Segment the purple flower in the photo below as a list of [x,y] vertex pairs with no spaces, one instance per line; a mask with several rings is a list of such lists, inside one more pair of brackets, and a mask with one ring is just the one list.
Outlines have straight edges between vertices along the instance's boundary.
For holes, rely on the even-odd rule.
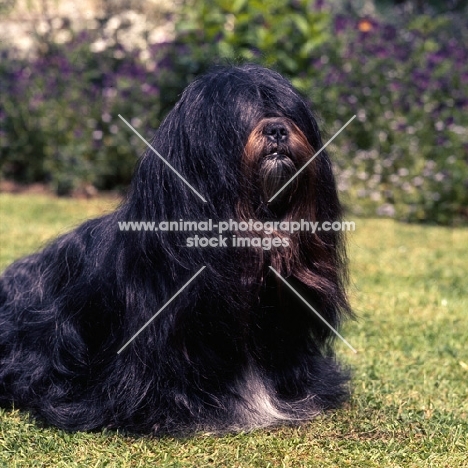
[[340,33],[344,31],[350,24],[352,20],[351,20],[347,17],[343,15],[336,15],[334,23],[334,27],[335,33]]

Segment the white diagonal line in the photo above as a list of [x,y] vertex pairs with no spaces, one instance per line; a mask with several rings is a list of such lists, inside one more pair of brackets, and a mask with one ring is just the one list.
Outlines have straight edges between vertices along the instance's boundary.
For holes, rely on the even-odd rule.
[[303,167],[298,170],[276,193],[268,200],[268,204],[289,184],[316,158],[344,129],[356,116],[355,114],[351,119],[349,119],[347,123],[342,126],[328,142],[324,145],[320,149],[310,160],[305,163]]
[[147,140],[142,137],[136,129],[119,114],[118,116],[137,136],[157,155],[176,175],[196,194],[202,201],[206,203],[205,199],[186,179],[165,159],[161,156],[157,150],[153,148]]
[[336,335],[355,353],[357,354],[357,350],[353,347],[349,343],[346,339],[339,334],[339,332],[334,329],[316,310],[282,277],[272,266],[268,266],[288,287],[297,296],[317,315]]
[[139,335],[158,315],[178,296],[207,266],[203,266],[182,288],[180,288],[178,292],[168,300],[164,306],[155,313],[153,317],[152,317],[133,335],[131,339],[127,341],[117,353],[119,354]]

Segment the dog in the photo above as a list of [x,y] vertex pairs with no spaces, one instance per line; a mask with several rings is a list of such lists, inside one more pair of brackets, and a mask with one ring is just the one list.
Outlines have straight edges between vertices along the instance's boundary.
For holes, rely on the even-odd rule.
[[[280,73],[254,65],[218,67],[189,85],[154,135],[149,148],[140,159],[126,197],[114,212],[87,222],[50,243],[43,250],[13,263],[0,278],[0,404],[30,411],[38,420],[68,431],[119,429],[134,433],[186,435],[204,431],[218,434],[307,421],[327,409],[339,407],[349,396],[349,372],[335,361],[332,332],[305,303],[311,306],[334,328],[351,314],[346,292],[347,260],[343,232],[328,230],[285,232],[279,223],[303,220],[332,223],[343,218],[330,158],[322,148],[321,134],[309,104]],[[208,244],[209,232],[196,233],[205,243],[189,243],[195,233],[181,230],[122,230],[119,223],[167,221],[173,223],[195,222],[221,224],[234,226],[216,245]],[[271,227],[267,230],[244,229],[259,223]]]

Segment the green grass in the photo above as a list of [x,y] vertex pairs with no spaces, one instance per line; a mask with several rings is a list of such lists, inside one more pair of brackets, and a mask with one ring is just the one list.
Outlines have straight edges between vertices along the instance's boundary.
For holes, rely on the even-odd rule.
[[[222,437],[202,435],[185,440],[167,438],[158,440],[147,437],[134,438],[111,432],[69,434],[53,428],[42,429],[23,412],[0,410],[0,466],[11,467],[203,467],[353,467],[452,468],[468,466],[468,385],[468,326],[467,322],[468,230],[398,224],[389,220],[356,220],[356,232],[349,235],[352,272],[351,297],[359,320],[345,324],[342,333],[359,352],[356,356],[342,342],[337,342],[338,355],[354,369],[353,397],[345,407],[297,428],[278,428]],[[87,218],[98,215],[115,206],[115,200],[60,200],[39,196],[0,195],[0,267],[4,268],[12,260],[35,249],[49,239]]]

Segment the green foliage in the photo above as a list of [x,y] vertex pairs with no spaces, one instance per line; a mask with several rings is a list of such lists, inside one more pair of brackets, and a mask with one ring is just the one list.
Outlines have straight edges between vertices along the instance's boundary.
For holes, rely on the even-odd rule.
[[175,23],[176,29],[176,39],[172,44],[168,44],[163,68],[158,71],[161,85],[164,90],[161,94],[161,110],[164,115],[172,108],[182,90],[195,78],[216,64],[239,64],[247,62],[253,62],[271,67],[288,76],[305,75],[310,68],[310,53],[330,39],[330,17],[328,13],[314,10],[312,0],[269,0],[265,1],[229,0],[188,0],[184,3]]
[[186,3],[178,26],[179,39],[190,48],[190,59],[195,60],[224,60],[230,62],[260,62],[267,66],[272,66],[284,73],[294,74],[306,71],[309,66],[311,52],[330,38],[329,29],[329,14],[312,9],[314,4],[309,0],[208,0],[204,1],[193,0]]

